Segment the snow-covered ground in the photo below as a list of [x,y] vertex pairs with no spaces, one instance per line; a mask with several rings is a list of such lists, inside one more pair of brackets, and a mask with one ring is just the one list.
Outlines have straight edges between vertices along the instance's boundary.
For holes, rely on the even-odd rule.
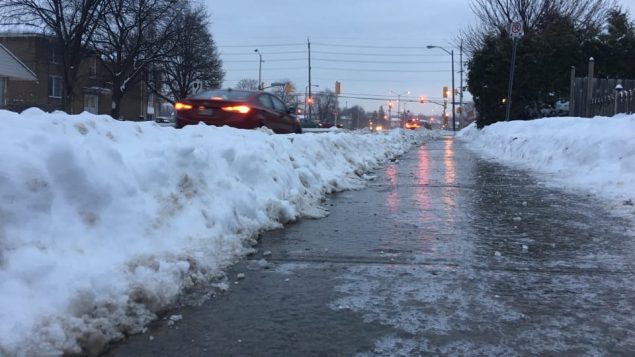
[[433,133],[396,130],[384,133],[334,131],[320,134],[275,135],[265,130],[244,130],[199,126],[177,130],[152,123],[118,122],[107,116],[50,114],[31,109],[19,114],[0,110],[0,309],[0,356],[47,356],[65,353],[99,351],[107,341],[121,337],[123,333],[138,332],[155,317],[154,313],[174,302],[185,289],[222,274],[223,269],[250,250],[256,234],[301,217],[321,217],[327,213],[319,204],[326,193],[362,187],[368,171],[432,137]]
[[635,115],[619,115],[614,117],[577,118],[567,117],[522,121],[501,122],[488,126],[481,130],[472,125],[459,132],[456,137],[467,142],[470,148],[489,158],[528,169],[540,174],[546,184],[559,186],[594,194],[599,198],[618,205],[632,207],[635,201]]
[[[264,130],[251,131],[200,126],[176,130],[151,123],[118,122],[107,116],[51,114],[32,109],[20,114],[0,110],[0,321],[0,356],[36,356],[100,350],[105,343],[128,333],[141,331],[160,309],[172,304],[184,290],[222,274],[225,268],[250,250],[256,234],[301,217],[321,217],[327,213],[319,203],[330,192],[363,187],[368,171],[417,144],[448,133],[394,130],[386,133],[332,131],[318,134],[276,135]],[[536,171],[552,184],[586,190],[621,203],[635,200],[635,116],[620,116],[612,118],[562,118],[499,123],[480,130],[470,126],[457,134],[462,141],[487,156]]]

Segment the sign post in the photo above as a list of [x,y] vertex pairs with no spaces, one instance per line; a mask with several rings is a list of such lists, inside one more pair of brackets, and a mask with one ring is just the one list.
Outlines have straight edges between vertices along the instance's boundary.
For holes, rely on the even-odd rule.
[[512,38],[513,42],[512,56],[510,68],[509,82],[508,87],[508,94],[506,100],[506,115],[505,120],[508,121],[510,120],[510,116],[512,101],[512,92],[514,76],[516,56],[517,46],[518,41],[524,34],[522,23],[517,21],[515,21],[510,24],[510,37]]

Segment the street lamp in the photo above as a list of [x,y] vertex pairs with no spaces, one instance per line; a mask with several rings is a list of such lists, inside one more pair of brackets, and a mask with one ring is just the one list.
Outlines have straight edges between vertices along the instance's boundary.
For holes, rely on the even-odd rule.
[[259,70],[258,85],[258,89],[261,90],[262,90],[261,79],[261,73],[263,60],[262,59],[262,55],[258,49],[255,49],[254,52],[256,52],[259,56]]
[[452,115],[453,127],[453,131],[456,131],[455,114],[455,96],[454,75],[454,63],[453,50],[449,51],[444,48],[440,46],[429,45],[428,44],[427,49],[437,48],[442,50],[451,56],[451,60],[452,64],[451,66],[452,76]]
[[402,95],[409,95],[410,93],[411,92],[407,91],[403,93],[396,93],[395,91],[391,90],[389,91],[396,95],[397,95],[397,105],[398,103],[397,115],[399,119],[399,120],[403,120],[402,119],[400,115],[400,102],[401,104],[400,97]]

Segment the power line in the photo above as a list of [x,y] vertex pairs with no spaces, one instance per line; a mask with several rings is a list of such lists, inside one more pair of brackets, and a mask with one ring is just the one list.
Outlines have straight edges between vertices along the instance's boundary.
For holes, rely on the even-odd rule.
[[[266,55],[270,55],[289,54],[303,54],[307,52],[305,51],[277,51],[275,52],[265,52],[262,54]],[[252,52],[238,53],[221,53],[222,56],[253,56],[253,50]]]
[[264,44],[242,45],[231,45],[217,46],[220,48],[247,48],[252,47],[250,48],[269,47],[283,47],[300,46],[304,46],[307,44],[303,43],[286,43],[284,44]]
[[[263,63],[280,62],[287,62],[302,61],[306,61],[306,58],[296,58],[292,59],[276,59],[270,60],[272,59],[267,60],[263,60]],[[255,62],[252,60],[225,60],[224,63],[250,63]]]
[[388,72],[411,73],[444,73],[450,70],[405,70],[383,69],[369,69],[347,68],[325,67],[311,67],[315,69],[326,70],[346,71],[357,72]]
[[366,63],[389,64],[439,64],[443,63],[444,64],[449,61],[386,61],[364,60],[359,60],[337,59],[330,59],[316,58],[315,61],[335,62],[358,63]]
[[331,78],[327,79],[321,78],[316,78],[315,81],[326,82],[334,81],[336,80],[349,82],[353,83],[356,82],[371,83],[375,82],[384,83],[411,83],[414,81],[411,79],[406,80],[392,79],[360,79],[338,78]]
[[[266,71],[273,70],[305,70],[308,68],[304,67],[263,67],[263,70],[268,70]],[[256,68],[225,68],[226,71],[257,71],[260,69]]]
[[[385,64],[445,64],[449,61],[386,61],[364,60],[340,59],[315,58],[311,61],[331,62],[350,63],[362,63]],[[289,62],[306,61],[308,58],[293,58],[291,59],[277,59],[263,60],[263,62]],[[225,60],[224,63],[249,63],[254,62],[253,60]]]
[[444,54],[416,54],[408,53],[404,54],[382,53],[369,53],[347,52],[323,51],[312,51],[313,53],[324,54],[338,55],[353,56],[360,56],[358,55],[367,56],[372,56],[393,57],[444,57],[448,55]]
[[424,45],[423,47],[417,46],[391,46],[369,45],[354,45],[342,44],[316,43],[311,43],[319,46],[334,47],[360,48],[364,48],[383,49],[398,49],[419,50],[428,50]]

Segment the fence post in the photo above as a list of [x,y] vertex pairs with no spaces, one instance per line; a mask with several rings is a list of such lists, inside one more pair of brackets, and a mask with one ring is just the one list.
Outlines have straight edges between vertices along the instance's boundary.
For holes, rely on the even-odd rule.
[[587,85],[586,111],[585,116],[587,117],[591,117],[591,102],[593,98],[593,86],[594,64],[594,59],[592,56],[589,60],[588,68]]
[[618,106],[619,98],[621,97],[621,93],[623,89],[622,85],[619,82],[615,87],[614,91],[614,95],[615,99],[614,104],[613,116],[616,116],[614,115],[618,114]]
[[569,116],[574,116],[575,106],[575,82],[576,84],[575,77],[576,72],[575,65],[571,67],[570,89],[569,110]]

